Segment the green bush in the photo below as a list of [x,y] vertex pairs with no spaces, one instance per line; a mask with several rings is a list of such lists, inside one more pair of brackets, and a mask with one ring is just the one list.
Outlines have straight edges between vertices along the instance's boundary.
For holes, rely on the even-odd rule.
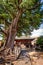
[[39,37],[36,43],[36,48],[34,49],[39,50],[43,51],[43,36],[42,36],[40,37]]
[[39,37],[36,43],[36,44],[43,45],[43,36]]

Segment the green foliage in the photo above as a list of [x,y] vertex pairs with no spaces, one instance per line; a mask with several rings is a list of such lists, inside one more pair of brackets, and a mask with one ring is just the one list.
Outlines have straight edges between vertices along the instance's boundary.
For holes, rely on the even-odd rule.
[[36,44],[36,50],[38,50],[43,51],[43,36],[42,36],[38,38]]
[[43,45],[43,36],[41,37],[39,37],[36,43],[36,44]]
[[27,0],[22,0],[22,3],[19,5],[22,7],[29,8],[27,7],[32,7],[32,5],[34,5],[35,0],[29,0],[31,1]]
[[39,4],[41,5],[36,8],[37,9],[31,10],[28,9],[31,8],[35,6],[37,2],[41,3],[40,0],[22,0],[22,1],[19,5],[18,0],[0,0],[0,24],[4,24],[6,26],[3,28],[7,29],[11,23],[14,18],[15,18],[16,14],[18,11],[18,7],[23,10],[24,10],[24,11],[21,16],[18,23],[17,35],[19,36],[23,34],[21,33],[25,33],[26,35],[28,34],[35,28],[36,28],[36,30],[41,22],[42,17],[43,19],[43,13],[42,15],[43,10],[41,10],[41,9],[42,4]]

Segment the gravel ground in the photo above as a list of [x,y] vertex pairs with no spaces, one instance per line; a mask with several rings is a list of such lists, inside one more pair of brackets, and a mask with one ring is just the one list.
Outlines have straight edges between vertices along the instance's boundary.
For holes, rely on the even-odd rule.
[[[31,57],[32,65],[43,65],[43,52],[32,52],[28,53]],[[31,64],[28,57],[23,57],[25,58],[18,59],[18,60],[13,62],[14,65],[31,65]]]
[[[14,65],[43,65],[43,52],[39,52],[33,51],[31,52],[27,52],[23,54],[21,54],[18,60],[12,62],[13,64]],[[10,64],[4,64],[7,65],[12,65]]]

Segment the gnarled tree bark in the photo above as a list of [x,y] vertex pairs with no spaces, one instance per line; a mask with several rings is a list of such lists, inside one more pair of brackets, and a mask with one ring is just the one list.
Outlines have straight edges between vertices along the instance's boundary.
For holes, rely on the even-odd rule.
[[8,31],[8,35],[6,43],[6,47],[8,48],[12,48],[15,38],[17,31],[17,24],[21,15],[22,11],[20,11],[22,10],[18,11],[16,16],[12,23],[11,24]]

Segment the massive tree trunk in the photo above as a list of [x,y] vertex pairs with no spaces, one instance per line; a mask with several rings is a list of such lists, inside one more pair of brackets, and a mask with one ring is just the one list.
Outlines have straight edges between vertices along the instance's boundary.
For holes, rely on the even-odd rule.
[[[6,50],[1,51],[0,57],[1,55],[2,59],[3,57],[6,62],[6,58],[8,55],[7,56],[8,53],[13,54],[9,52],[13,49],[13,47],[15,38],[17,31],[17,24],[22,13],[22,11],[20,9],[17,13],[16,17],[15,18],[12,22],[9,28],[6,41],[6,45],[4,49]],[[9,59],[11,60],[10,57]],[[2,60],[2,62],[3,62],[3,61]]]
[[15,38],[17,31],[17,24],[21,15],[22,11],[20,11],[22,10],[18,11],[16,16],[14,20],[12,22],[9,28],[8,33],[7,39],[6,42],[6,48],[12,48],[13,46],[13,45]]
[[[4,45],[5,46],[5,50],[9,48],[11,48],[12,50],[14,42],[17,31],[17,24],[22,13],[22,12],[23,11],[19,10],[16,15],[16,16],[12,22],[8,30],[6,40],[6,44],[5,42],[6,46]],[[1,51],[1,52],[3,56],[3,52],[5,51]],[[3,50],[3,49],[2,48],[2,50]]]

